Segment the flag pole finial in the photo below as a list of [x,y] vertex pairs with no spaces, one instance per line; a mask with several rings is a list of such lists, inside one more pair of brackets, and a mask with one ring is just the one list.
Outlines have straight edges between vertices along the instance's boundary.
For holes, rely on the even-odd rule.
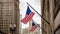
[[28,6],[29,6],[28,2],[26,2]]

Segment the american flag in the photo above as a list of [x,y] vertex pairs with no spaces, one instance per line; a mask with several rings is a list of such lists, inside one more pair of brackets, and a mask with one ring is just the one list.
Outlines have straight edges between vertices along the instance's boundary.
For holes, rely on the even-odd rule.
[[37,27],[37,25],[33,22],[32,21],[32,26],[30,30],[32,33]]
[[30,10],[29,6],[27,6],[27,9],[25,17],[20,21],[23,22],[25,24],[27,24],[29,20],[30,21],[31,20],[35,13]]

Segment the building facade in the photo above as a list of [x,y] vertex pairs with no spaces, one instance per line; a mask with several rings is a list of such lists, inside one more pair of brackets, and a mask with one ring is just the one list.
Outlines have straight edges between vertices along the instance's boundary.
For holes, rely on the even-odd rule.
[[60,34],[60,18],[59,20],[60,16],[60,0],[55,0],[54,3],[55,7],[54,12],[54,21],[55,25],[54,30],[54,34]]
[[[41,0],[42,16],[44,19],[42,19],[42,27],[44,31],[42,31],[42,34],[55,34],[53,32],[54,31],[54,12],[53,11],[54,11],[54,0]],[[45,20],[44,20],[45,19]]]
[[[45,27],[45,29],[44,30],[46,30],[47,29],[48,31],[44,31],[47,32],[47,34],[60,34],[60,19],[59,19],[60,18],[60,0],[42,0],[42,15],[50,23],[50,25],[47,24],[47,23],[45,23],[46,21],[44,22],[44,20],[42,19],[42,26],[44,28]],[[50,31],[51,33],[48,33],[48,31]],[[41,33],[45,34],[44,32]],[[46,25],[43,25],[46,24]],[[49,30],[48,29],[49,29]]]
[[2,30],[2,19],[1,21],[2,17],[2,12],[3,2],[2,4],[1,0],[0,1],[0,34],[3,34],[1,30]]
[[1,14],[0,12],[1,19],[0,17],[1,22],[0,20],[1,24],[0,23],[1,27],[0,25],[1,29],[0,29],[2,32],[6,34],[11,34],[9,33],[14,34],[19,34],[18,30],[19,31],[18,27],[19,29],[19,0],[1,0],[2,4],[3,3],[1,11],[2,10],[1,12],[0,10]]

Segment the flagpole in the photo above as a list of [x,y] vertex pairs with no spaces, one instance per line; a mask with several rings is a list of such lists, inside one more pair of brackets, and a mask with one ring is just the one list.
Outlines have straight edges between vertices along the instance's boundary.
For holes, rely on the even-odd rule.
[[42,18],[44,17],[40,15],[31,5],[27,2],[26,2],[37,14],[44,20],[50,25],[50,23],[44,18]]

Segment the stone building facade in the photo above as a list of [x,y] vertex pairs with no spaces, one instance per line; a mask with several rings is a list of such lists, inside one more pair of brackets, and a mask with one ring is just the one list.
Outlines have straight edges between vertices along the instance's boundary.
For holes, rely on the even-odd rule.
[[[54,11],[54,0],[41,0],[42,16],[44,19],[42,19],[42,27],[44,31],[42,31],[42,34],[53,34],[53,31],[54,31],[54,12],[53,12]],[[44,21],[47,20],[47,21]],[[44,19],[46,19],[44,20]],[[48,22],[47,22],[48,21]]]
[[55,25],[54,30],[54,34],[60,34],[60,0],[55,0],[54,3],[55,7],[54,12],[54,21]]
[[[14,34],[19,34],[18,30],[19,32],[19,0],[0,0],[2,3],[2,9],[0,9],[1,10],[3,11],[0,11],[1,12],[0,15],[1,16],[0,21],[1,22],[0,26],[1,28],[0,29],[3,33],[7,34],[11,34],[9,33]],[[1,4],[0,3],[0,5],[1,5]]]
[[2,4],[1,0],[0,1],[0,33],[2,33],[1,29],[2,31],[2,19],[1,21],[2,17],[2,12],[3,2]]
[[[46,30],[47,29],[48,31],[45,31],[47,34],[60,34],[60,19],[59,19],[60,18],[60,0],[41,0],[42,1],[42,15],[50,24],[50,25],[46,23],[45,23],[46,21],[43,20],[42,18],[42,26],[44,28],[44,30]],[[41,33],[46,34],[44,32]],[[49,33],[47,32],[50,31]],[[45,25],[44,25],[45,24]],[[45,27],[45,28],[44,27]],[[49,29],[49,30],[48,30]]]

